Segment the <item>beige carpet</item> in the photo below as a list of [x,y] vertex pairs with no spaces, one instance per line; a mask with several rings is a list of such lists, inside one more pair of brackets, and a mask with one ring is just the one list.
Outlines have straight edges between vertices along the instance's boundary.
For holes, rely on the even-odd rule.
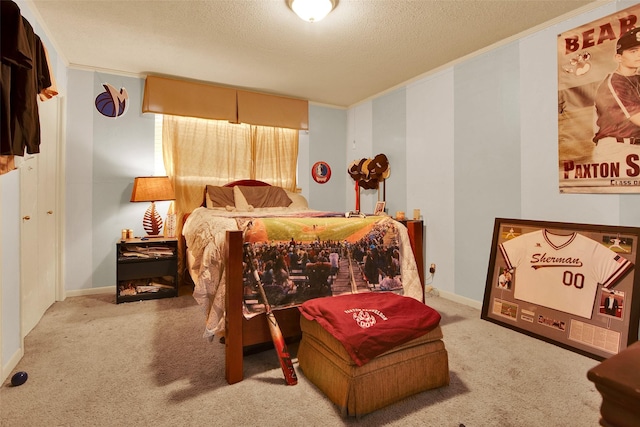
[[[0,389],[0,426],[15,426],[325,426],[359,424],[369,426],[461,426],[559,426],[598,427],[601,397],[585,376],[597,361],[482,320],[478,310],[438,297],[427,298],[427,304],[441,312],[445,344],[449,353],[451,384],[447,387],[421,393],[357,420],[341,418],[336,407],[298,371],[299,384],[286,387],[273,349],[246,357],[244,382],[229,386],[224,380],[224,345],[202,339],[203,314],[191,296],[116,305],[113,294],[69,298],[51,307],[37,326],[25,339],[26,354],[14,371],[27,371],[29,379],[23,386],[11,387],[9,378]],[[290,346],[294,355],[297,346]]]

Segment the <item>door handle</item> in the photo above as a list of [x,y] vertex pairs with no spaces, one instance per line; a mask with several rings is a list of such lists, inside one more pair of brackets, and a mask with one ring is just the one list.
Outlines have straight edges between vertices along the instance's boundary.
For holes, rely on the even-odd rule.
[[52,212],[54,211],[51,210],[47,211],[48,216],[49,215],[52,215],[54,213]]
[[29,220],[31,219],[30,216],[26,215],[28,216],[24,216],[23,219],[24,220],[28,221]]

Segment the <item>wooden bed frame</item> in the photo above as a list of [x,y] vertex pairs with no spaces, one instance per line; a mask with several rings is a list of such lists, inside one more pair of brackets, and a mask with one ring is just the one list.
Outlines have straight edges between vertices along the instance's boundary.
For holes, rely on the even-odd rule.
[[[246,352],[258,349],[266,349],[273,344],[264,313],[246,320],[243,313],[243,267],[242,263],[243,255],[243,236],[241,231],[227,231],[225,255],[226,259],[225,330],[225,378],[230,385],[243,380],[243,357]],[[407,227],[411,247],[416,260],[421,284],[424,285],[424,235],[423,220],[403,220],[402,223]],[[286,341],[299,340],[301,336],[300,321],[300,313],[297,307],[275,310],[275,315]],[[269,186],[270,184],[256,180],[247,179],[231,182],[223,186],[230,187],[239,185],[248,186]],[[206,188],[201,205],[205,207]],[[424,287],[423,298],[424,303]]]
[[[243,380],[243,357],[245,350],[254,347],[268,345],[272,340],[264,313],[247,320],[243,314],[243,267],[242,263],[243,255],[243,236],[241,231],[226,231],[226,251],[225,256],[227,260],[226,270],[225,321],[225,378],[230,385]],[[297,307],[275,310],[275,316],[286,340],[297,339],[301,338],[300,321],[300,313]],[[423,233],[423,221],[404,221],[409,233],[410,242],[418,267],[420,281],[424,286]]]

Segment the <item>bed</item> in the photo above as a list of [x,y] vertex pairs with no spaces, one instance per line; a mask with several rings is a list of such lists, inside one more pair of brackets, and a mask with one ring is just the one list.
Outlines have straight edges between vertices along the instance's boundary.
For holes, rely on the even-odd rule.
[[[243,354],[247,349],[272,342],[261,304],[248,270],[248,262],[244,253],[245,243],[252,244],[258,259],[254,261],[261,272],[260,276],[285,338],[293,339],[301,337],[299,305],[308,299],[343,294],[385,291],[424,301],[422,269],[422,222],[403,224],[385,216],[345,217],[344,213],[311,210],[303,196],[259,181],[241,180],[222,186],[206,186],[203,190],[203,204],[188,215],[182,232],[185,239],[187,268],[194,285],[193,295],[204,311],[204,336],[212,340],[217,336],[224,337],[226,352],[225,375],[228,383],[232,384],[243,380]],[[377,260],[377,270],[366,264],[373,259]]]

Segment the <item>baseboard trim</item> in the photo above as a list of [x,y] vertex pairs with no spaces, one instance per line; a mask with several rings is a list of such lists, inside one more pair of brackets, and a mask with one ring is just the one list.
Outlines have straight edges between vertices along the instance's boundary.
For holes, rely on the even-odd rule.
[[1,373],[1,378],[0,384],[4,383],[11,373],[15,368],[24,355],[24,348],[22,347],[17,350],[9,359],[6,365],[2,366]]
[[[458,295],[454,293],[438,289],[437,291],[439,296],[452,301],[459,303],[481,310],[482,308],[482,302]],[[73,290],[66,290],[65,295],[67,297],[82,296],[100,294],[113,293],[115,296],[115,288],[112,286],[108,286],[104,287]]]
[[438,295],[443,298],[475,308],[481,311],[482,307],[482,302],[481,302],[465,297],[446,291],[438,289]]
[[[438,289],[437,291],[439,296],[452,301],[459,303],[481,310],[482,308],[482,302],[458,295],[454,293]],[[108,286],[104,287],[73,290],[66,290],[65,295],[67,297],[81,296],[101,294],[112,293],[115,295],[115,288],[112,286]]]
[[114,295],[117,293],[116,292],[115,286],[108,286],[104,287],[72,290],[65,290],[65,297],[70,297],[102,294],[110,293]]

